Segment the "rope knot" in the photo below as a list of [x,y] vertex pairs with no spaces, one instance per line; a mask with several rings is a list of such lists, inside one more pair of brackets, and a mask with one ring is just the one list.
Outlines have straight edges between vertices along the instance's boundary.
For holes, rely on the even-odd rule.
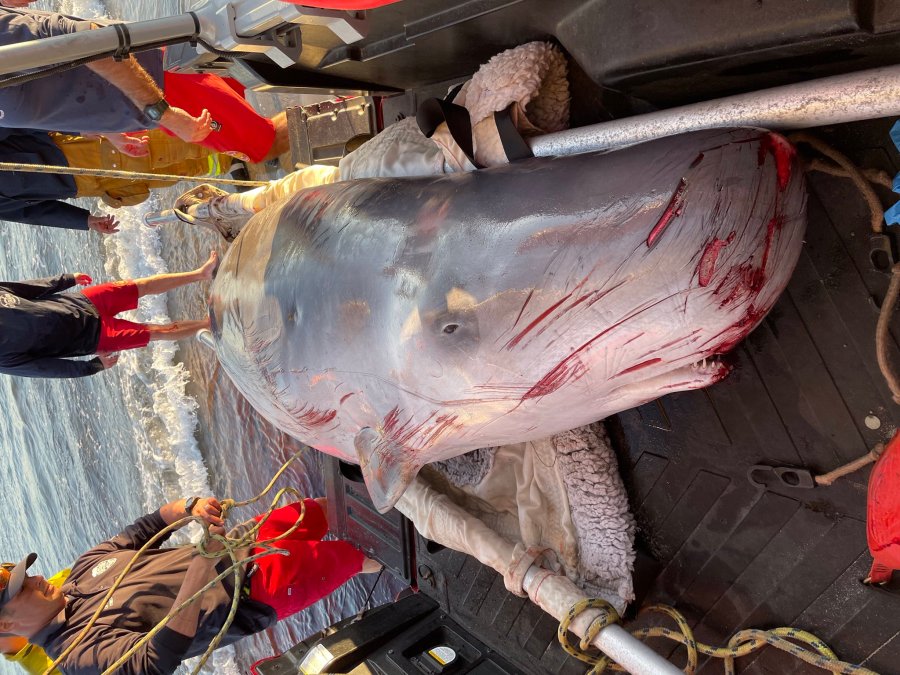
[[[602,673],[610,661],[609,657],[598,652],[591,644],[601,630],[614,623],[619,623],[621,619],[616,609],[609,603],[601,598],[588,598],[575,603],[569,610],[561,621],[557,634],[560,645],[568,654],[584,662],[593,666],[591,673]],[[598,609],[602,612],[592,620],[576,647],[570,643],[567,635],[570,625],[575,618],[588,609]]]

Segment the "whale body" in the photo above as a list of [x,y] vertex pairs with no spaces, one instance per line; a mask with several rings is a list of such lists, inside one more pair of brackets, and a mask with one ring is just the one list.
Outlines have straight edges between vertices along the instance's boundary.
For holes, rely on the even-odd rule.
[[668,393],[707,386],[726,376],[728,367],[710,357],[727,352],[757,326],[785,288],[800,252],[805,226],[806,186],[794,150],[784,138],[761,129],[705,131],[651,142],[614,152],[527,161],[470,173],[408,179],[365,179],[306,189],[254,216],[228,251],[212,287],[210,304],[213,338],[221,365],[254,407],[277,427],[316,449],[360,464],[373,502],[384,511],[396,501],[423,464],[479,448],[529,440],[586,424]]

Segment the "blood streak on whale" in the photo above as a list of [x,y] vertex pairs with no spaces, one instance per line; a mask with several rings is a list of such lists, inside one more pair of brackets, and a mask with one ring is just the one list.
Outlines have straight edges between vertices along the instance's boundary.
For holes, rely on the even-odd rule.
[[700,286],[707,287],[713,276],[717,259],[720,251],[734,240],[735,233],[731,232],[728,238],[724,240],[716,238],[708,244],[705,248],[698,266],[698,278]]
[[[686,186],[686,181],[682,177],[669,203],[661,216],[647,237],[646,244],[648,248],[652,247],[655,242],[673,219],[680,215],[683,207],[683,197]],[[698,159],[702,158],[702,152]]]
[[783,192],[787,187],[791,174],[791,164],[796,151],[788,141],[779,135],[768,133],[760,139],[760,144],[758,152],[758,163],[761,167],[767,154],[772,154],[775,162],[779,191]]
[[662,361],[662,358],[656,357],[642,362],[625,369],[621,371],[615,375],[610,379],[612,379],[637,371]]
[[526,335],[535,327],[539,324],[551,313],[570,298],[575,291],[572,291],[548,308],[531,322],[518,334],[509,340],[505,346],[506,350],[510,350],[517,346]]

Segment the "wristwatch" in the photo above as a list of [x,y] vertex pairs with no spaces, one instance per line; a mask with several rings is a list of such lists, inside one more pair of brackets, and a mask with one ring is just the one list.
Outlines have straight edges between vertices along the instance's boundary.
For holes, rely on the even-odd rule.
[[156,122],[160,121],[163,115],[170,107],[165,99],[161,99],[157,102],[143,108],[143,114],[151,120]]
[[184,500],[184,505],[185,511],[188,516],[192,515],[192,511],[194,507],[201,498],[196,496],[192,496]]

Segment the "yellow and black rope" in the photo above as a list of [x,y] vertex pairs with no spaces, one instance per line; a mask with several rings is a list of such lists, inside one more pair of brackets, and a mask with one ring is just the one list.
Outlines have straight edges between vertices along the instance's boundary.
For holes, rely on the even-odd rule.
[[[639,628],[631,631],[636,638],[643,640],[655,637],[662,637],[684,645],[687,652],[687,663],[683,672],[690,674],[695,673],[699,665],[699,654],[723,660],[726,675],[734,675],[736,671],[735,661],[766,646],[774,647],[823,670],[842,675],[878,675],[872,670],[839,660],[835,653],[818,637],[806,631],[790,627],[782,627],[769,630],[751,629],[741,630],[733,636],[725,647],[716,647],[697,641],[689,624],[679,611],[668,605],[657,604],[644,608],[640,614],[655,612],[665,614],[675,621],[678,631],[661,626]],[[593,640],[604,627],[621,620],[615,608],[604,600],[597,598],[581,600],[571,608],[561,622],[558,631],[559,642],[566,653],[592,666],[589,675],[599,675],[608,669],[621,672],[623,668],[592,647]],[[569,626],[577,616],[587,609],[598,609],[602,612],[591,623],[576,647],[568,639]]]

